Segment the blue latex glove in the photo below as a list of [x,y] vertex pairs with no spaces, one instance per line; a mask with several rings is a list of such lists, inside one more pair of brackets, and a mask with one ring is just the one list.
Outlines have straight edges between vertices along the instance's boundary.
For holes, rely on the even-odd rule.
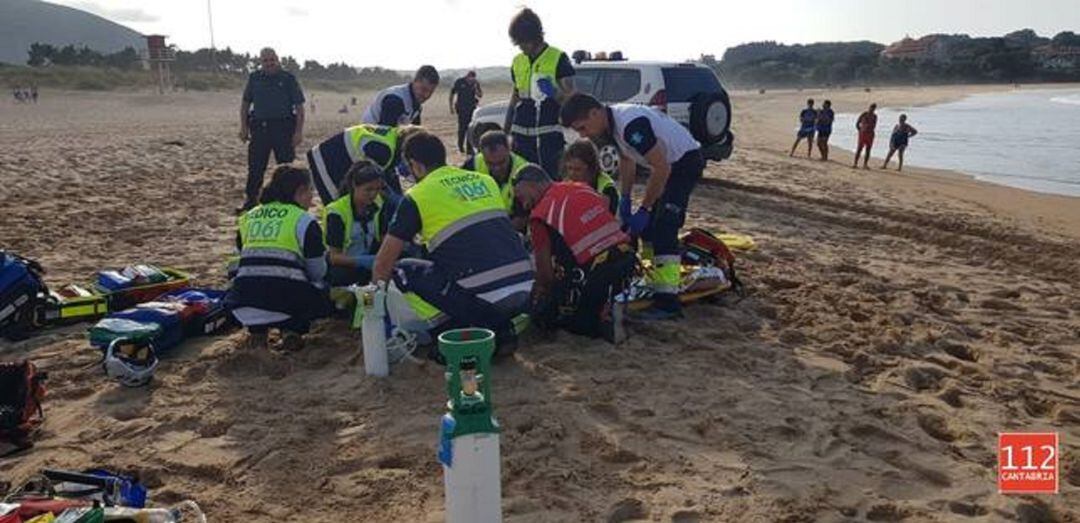
[[361,255],[356,255],[352,258],[358,266],[358,267],[363,268],[368,270],[372,270],[374,266],[375,260],[376,255],[366,254],[359,254]]
[[550,97],[554,97],[557,92],[556,88],[554,84],[550,78],[542,78],[537,80],[537,85],[539,89],[545,96]]
[[650,213],[645,207],[639,207],[639,209],[631,216],[627,222],[631,232],[635,235],[640,235],[645,230],[649,223],[650,219]]
[[618,210],[620,220],[625,225],[629,223],[632,213],[632,203],[629,195],[623,195],[620,200]]
[[416,179],[408,165],[407,161],[403,159],[397,164],[396,169],[397,175],[401,178],[408,180],[413,183],[416,183]]

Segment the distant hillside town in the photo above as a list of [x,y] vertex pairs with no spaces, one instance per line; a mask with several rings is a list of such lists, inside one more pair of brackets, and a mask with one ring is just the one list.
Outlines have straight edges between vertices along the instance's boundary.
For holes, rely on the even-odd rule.
[[716,68],[730,84],[741,87],[776,87],[842,85],[972,83],[1008,82],[1012,83],[1080,81],[1080,36],[1070,31],[1062,32],[1051,38],[1040,36],[1032,30],[1024,29],[999,37],[973,37],[966,35],[931,34],[915,39],[907,37],[888,46],[868,41],[787,45],[774,42],[756,42],[729,48],[719,62],[709,55],[702,56],[702,61]]

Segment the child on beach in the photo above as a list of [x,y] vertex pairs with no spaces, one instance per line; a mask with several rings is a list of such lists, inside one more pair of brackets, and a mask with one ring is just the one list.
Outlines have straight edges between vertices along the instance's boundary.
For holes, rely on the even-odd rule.
[[884,162],[881,169],[886,169],[888,164],[894,153],[898,155],[898,172],[902,170],[904,158],[904,152],[908,144],[909,138],[917,135],[917,130],[912,126],[906,123],[907,119],[907,114],[901,114],[897,125],[893,128],[890,139],[890,149]]

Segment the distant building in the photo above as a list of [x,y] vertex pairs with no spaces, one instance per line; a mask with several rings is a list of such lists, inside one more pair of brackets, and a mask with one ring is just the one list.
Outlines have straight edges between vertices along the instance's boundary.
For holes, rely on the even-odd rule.
[[888,46],[881,52],[882,57],[889,59],[904,59],[920,61],[948,62],[951,58],[953,45],[963,37],[940,34],[933,34],[916,39],[907,37]]

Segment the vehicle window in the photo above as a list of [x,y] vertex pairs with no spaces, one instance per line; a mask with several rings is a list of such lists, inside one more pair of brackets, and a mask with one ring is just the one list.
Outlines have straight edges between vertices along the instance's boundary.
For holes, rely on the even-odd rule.
[[579,92],[590,94],[598,97],[600,73],[600,69],[593,69],[577,68],[574,77],[575,89]]
[[666,95],[668,103],[675,103],[688,102],[696,95],[703,92],[710,93],[721,91],[721,86],[715,74],[709,69],[701,67],[669,67],[662,70],[664,76]]
[[605,103],[615,103],[624,101],[634,96],[639,92],[641,85],[641,78],[640,71],[633,69],[608,69],[604,71],[603,82],[600,95],[598,99]]

